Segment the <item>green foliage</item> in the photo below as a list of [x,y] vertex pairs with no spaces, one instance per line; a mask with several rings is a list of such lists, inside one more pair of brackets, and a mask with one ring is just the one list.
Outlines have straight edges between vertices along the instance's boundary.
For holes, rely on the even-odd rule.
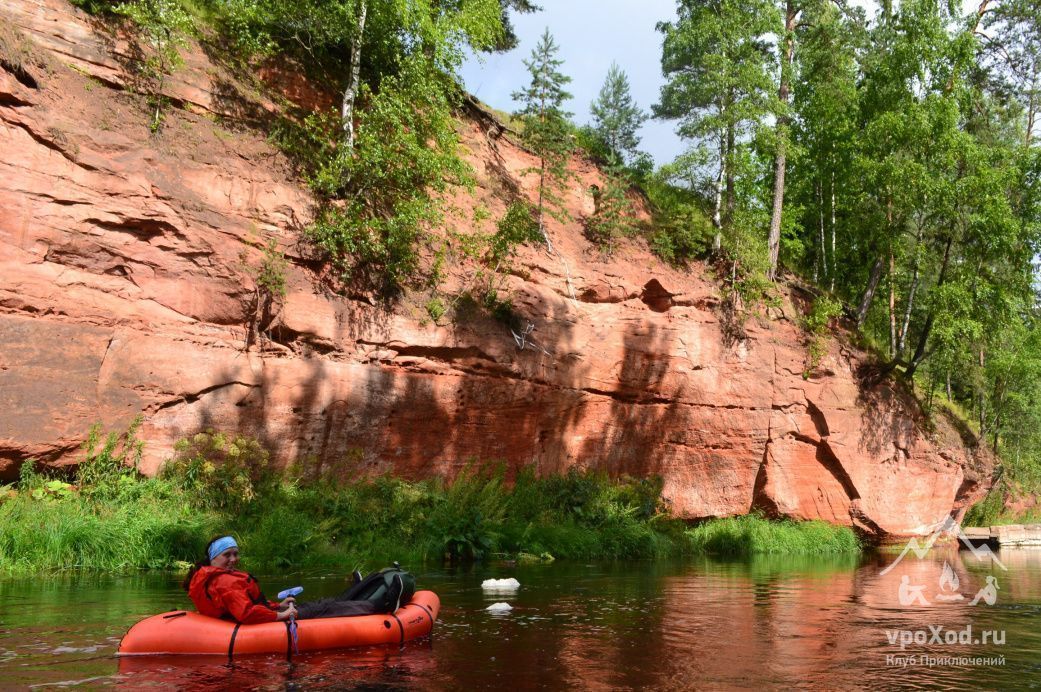
[[540,7],[529,0],[500,0],[501,10],[501,22],[503,29],[501,37],[493,46],[487,49],[496,52],[504,52],[517,48],[518,40],[509,17],[510,10],[520,13],[530,13],[540,11]]
[[443,555],[451,561],[479,559],[487,556],[499,546],[501,538],[500,528],[505,519],[508,505],[504,500],[506,495],[501,472],[485,473],[470,471],[461,473],[453,482],[446,485],[434,484],[434,502],[427,519],[425,530],[426,538],[424,548],[428,556],[438,557]]
[[516,313],[511,298],[500,295],[500,290],[494,287],[490,287],[479,294],[479,306],[495,319],[513,329],[520,328],[520,321]]
[[53,499],[61,500],[72,496],[74,489],[72,485],[63,481],[57,479],[53,479],[45,482],[40,486],[32,490],[30,494],[34,500]]
[[280,54],[293,57],[316,74],[332,79],[341,90],[346,84],[353,41],[358,33],[361,6],[366,5],[367,20],[362,43],[365,49],[365,69],[376,84],[386,74],[393,74],[404,60],[423,56],[439,69],[452,72],[461,62],[464,47],[486,51],[502,39],[501,8],[497,0],[462,0],[448,4],[435,0],[307,0],[296,2],[284,0],[204,0],[216,15],[214,19],[224,35],[246,56]]
[[100,15],[113,14],[116,6],[122,4],[121,0],[69,0],[72,4],[91,14]]
[[241,506],[254,500],[267,484],[272,483],[272,472],[269,466],[269,454],[256,440],[239,435],[231,436],[219,432],[207,431],[179,441],[175,446],[175,455],[162,467],[161,476],[186,492],[193,505],[200,508],[221,509]]
[[285,256],[279,248],[276,239],[270,239],[264,248],[263,256],[259,266],[248,268],[256,283],[258,290],[270,299],[277,300],[285,297],[287,290],[287,275],[288,265]]
[[77,478],[81,493],[87,498],[102,499],[116,496],[126,484],[133,481],[138,475],[137,468],[143,452],[143,443],[136,438],[136,433],[143,419],[138,415],[123,434],[111,432],[104,436],[104,441],[99,449],[102,436],[101,425],[97,424],[92,427],[84,444],[85,456],[77,468]]
[[[75,569],[121,570],[143,568],[172,568],[179,562],[197,559],[215,529],[211,516],[186,511],[176,504],[147,497],[129,501],[107,500],[101,506],[76,495],[39,499],[24,493],[0,506],[0,572]],[[140,480],[136,482],[149,486],[156,482]]]
[[624,179],[609,175],[606,180],[604,186],[593,190],[595,209],[593,215],[586,220],[585,229],[586,236],[603,251],[610,254],[619,238],[631,236],[635,233],[636,227],[633,218],[634,208],[628,196],[629,188]]
[[[271,138],[286,149],[324,203],[309,234],[340,270],[340,277],[392,293],[421,278],[418,259],[428,230],[444,218],[436,199],[448,186],[468,180],[469,169],[458,157],[453,110],[459,94],[455,74],[468,49],[489,50],[509,40],[502,23],[508,9],[529,12],[532,8],[519,0],[463,0],[447,4],[434,0],[304,0],[195,0],[188,5],[196,16],[217,28],[231,62],[249,70],[255,59],[277,56],[301,67],[311,81],[336,93],[355,92],[355,78],[361,78],[357,110],[350,98],[351,123],[340,122],[339,112],[282,119]],[[162,121],[164,79],[179,63],[178,48],[192,29],[192,19],[179,0],[128,0],[117,4],[103,0],[79,0],[80,4],[97,13],[127,16],[153,46],[143,65],[155,111],[152,129],[158,129]],[[345,125],[357,123],[358,139],[353,142],[344,135]]]
[[828,349],[828,344],[832,330],[832,321],[842,315],[842,304],[830,296],[822,295],[815,299],[810,310],[803,321],[803,327],[807,334],[808,348],[808,363],[804,376],[807,376],[817,368]]
[[19,476],[18,487],[23,490],[31,490],[41,486],[45,479],[45,477],[35,469],[38,463],[37,459],[29,458],[21,464],[19,471]]
[[497,225],[497,230],[491,239],[489,249],[489,261],[496,265],[512,257],[515,253],[518,246],[524,244],[538,242],[541,238],[538,225],[533,208],[530,204],[522,200],[517,200],[508,206],[506,212]]
[[637,149],[640,139],[636,133],[648,117],[633,101],[627,76],[616,63],[612,63],[596,100],[591,104],[592,124],[592,132],[600,143],[608,165],[613,169],[617,169],[626,164],[635,161],[638,155]]
[[706,256],[711,248],[715,231],[704,209],[704,200],[696,191],[674,178],[675,167],[667,165],[645,180],[644,189],[650,202],[653,219],[653,225],[650,240],[652,250],[662,259],[672,265],[681,266],[696,258]]
[[1003,494],[1000,489],[994,488],[980,501],[970,508],[962,521],[962,526],[977,527],[985,527],[997,525],[1003,523],[1002,518],[1004,511]]
[[606,166],[611,159],[612,155],[600,135],[589,125],[580,125],[574,129],[573,135],[575,147],[585,153],[587,157],[598,164]]
[[246,258],[248,254],[244,250],[241,257],[247,273],[253,278],[254,284],[252,303],[250,307],[251,317],[247,339],[247,347],[258,337],[267,333],[287,292],[287,280],[288,264],[276,240],[272,237],[265,246],[262,257],[258,265],[250,264]]
[[[709,551],[718,552],[727,539],[700,540],[701,526],[686,533],[686,524],[668,516],[660,479],[612,479],[603,474],[577,471],[539,478],[529,468],[508,483],[501,466],[471,464],[452,480],[408,481],[388,476],[348,479],[321,471],[315,460],[303,460],[290,474],[277,474],[270,469],[268,453],[257,442],[240,435],[205,432],[177,443],[177,452],[158,478],[125,475],[119,493],[102,492],[78,478],[79,493],[62,480],[44,478],[26,463],[18,491],[0,497],[0,572],[88,568],[107,570],[174,567],[197,559],[213,533],[236,534],[249,569],[336,568],[375,567],[390,560],[469,561],[503,554],[521,559],[645,559]],[[834,551],[849,530],[784,523],[779,529],[758,518],[757,533],[796,531]],[[778,540],[770,544],[771,550],[807,551],[804,545]]]
[[150,127],[153,133],[158,132],[162,125],[164,110],[168,104],[168,98],[164,95],[165,79],[183,63],[179,50],[195,32],[193,19],[180,0],[72,0],[73,4],[92,14],[104,17],[125,17],[148,46],[136,55],[138,75],[145,83],[140,85],[148,95],[149,104],[153,111]]
[[426,303],[425,308],[431,319],[436,323],[446,312],[446,308],[441,298],[433,297]]
[[[356,143],[352,149],[336,148],[329,159],[322,157],[312,177],[313,188],[327,199],[343,201],[326,205],[309,233],[312,239],[327,252],[341,270],[344,278],[392,292],[417,280],[420,268],[419,255],[427,231],[441,222],[444,213],[434,196],[450,185],[468,183],[470,170],[456,154],[457,142],[451,111],[453,102],[439,76],[420,60],[411,60],[402,67],[401,74],[384,77],[377,94],[364,87],[360,99],[367,104],[359,117]],[[315,142],[315,136],[304,136],[302,142]],[[321,123],[313,119],[311,125],[321,127]]]
[[723,235],[716,266],[722,285],[724,334],[726,338],[742,338],[744,321],[764,304],[776,304],[777,298],[773,282],[768,279],[769,264],[766,241],[753,222],[746,220],[752,214],[738,213],[735,223],[726,229]]
[[569,177],[567,165],[572,149],[570,114],[564,110],[564,103],[572,97],[564,88],[572,79],[558,70],[564,62],[556,57],[559,48],[547,28],[525,64],[531,77],[530,85],[512,96],[522,106],[514,115],[525,124],[521,141],[540,159],[540,166],[527,172],[539,174],[539,191],[537,208],[539,227],[543,230],[543,213],[546,212],[562,222],[568,218],[559,194]]
[[750,146],[764,126],[767,114],[775,109],[774,84],[768,38],[781,24],[776,3],[765,0],[680,0],[677,21],[660,23],[657,28],[663,35],[662,70],[667,82],[662,86],[659,102],[652,109],[656,117],[678,120],[677,133],[693,146],[676,161],[691,190],[712,187],[713,209],[712,218],[718,232],[714,244],[719,245],[721,232],[732,225],[742,225],[737,216],[758,208],[755,198],[741,194],[738,185],[757,186],[757,171],[743,160],[750,154]]
[[839,527],[819,521],[797,522],[791,520],[771,521],[756,513],[745,516],[711,520],[689,529],[686,533],[694,552],[725,556],[744,556],[767,553],[800,554],[853,553],[860,551],[860,543],[853,531],[846,527]]
[[137,28],[150,46],[140,66],[142,76],[151,86],[150,104],[154,110],[150,128],[156,133],[162,125],[163,111],[168,102],[164,92],[166,77],[183,63],[178,49],[186,44],[186,37],[194,31],[192,19],[177,0],[128,0],[112,7],[113,13],[127,17]]
[[514,330],[521,327],[508,292],[504,290],[505,278],[512,270],[512,261],[520,245],[539,241],[542,237],[539,231],[534,208],[524,200],[516,200],[508,206],[506,212],[496,225],[496,232],[490,235],[481,234],[459,235],[454,238],[455,244],[464,256],[479,262],[484,267],[477,270],[469,286],[460,292],[454,300],[453,305],[456,319],[466,319],[478,312],[485,312]]
[[[771,300],[769,258],[763,241],[775,195],[773,160],[783,142],[789,163],[780,236],[783,264],[824,287],[830,300],[812,309],[808,325],[808,375],[817,365],[826,345],[827,323],[843,303],[854,306],[866,340],[888,351],[889,372],[904,372],[920,390],[928,409],[937,395],[951,400],[942,406],[973,418],[968,427],[1002,456],[1007,473],[1025,480],[1014,492],[1035,492],[1041,479],[1041,436],[1033,433],[1041,419],[1039,317],[1036,260],[1041,244],[1041,161],[1037,141],[1041,43],[1036,6],[1021,0],[1002,0],[960,16],[957,5],[914,0],[868,12],[824,2],[787,4],[787,29],[776,4],[754,0],[682,0],[675,21],[662,24],[664,86],[654,114],[678,121],[678,132],[693,147],[645,183],[655,214],[651,245],[662,258],[675,263],[711,252],[715,274],[722,284],[724,333],[739,339],[744,318],[757,302]],[[773,95],[780,81],[791,84],[791,104]],[[794,41],[794,62],[789,68],[781,49]]]

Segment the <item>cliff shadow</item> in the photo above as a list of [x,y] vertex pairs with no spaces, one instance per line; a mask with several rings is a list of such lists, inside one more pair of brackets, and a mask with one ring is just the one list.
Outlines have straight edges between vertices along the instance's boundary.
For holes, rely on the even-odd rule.
[[[436,476],[453,477],[475,461],[506,461],[510,477],[525,466],[561,468],[567,445],[561,444],[578,414],[583,393],[553,383],[554,369],[561,365],[543,351],[517,347],[506,326],[494,320],[456,327],[445,345],[401,344],[402,335],[388,326],[399,315],[350,304],[339,314],[334,336],[338,349],[287,328],[274,330],[274,339],[294,352],[288,358],[251,352],[256,378],[245,393],[200,399],[199,427],[251,435],[267,447],[281,466],[296,464],[316,479],[388,473],[414,478]],[[546,332],[548,345],[567,348],[572,324],[565,320]],[[238,375],[229,370],[219,380],[232,383]]]
[[912,394],[906,390],[902,383],[891,380],[877,381],[870,366],[861,368],[857,373],[858,387],[857,404],[861,412],[861,433],[859,443],[860,449],[875,457],[886,454],[888,450],[902,450],[906,453],[922,431],[921,426],[926,420],[926,416]]
[[682,385],[675,392],[668,391],[666,379],[670,369],[670,343],[674,335],[656,322],[645,320],[629,328],[623,336],[623,352],[614,387],[591,395],[601,401],[592,400],[588,406],[599,409],[602,417],[596,419],[597,428],[603,433],[599,437],[587,436],[580,453],[589,466],[601,468],[613,476],[627,475],[639,477],[662,473],[668,456],[664,446],[669,444],[669,435],[687,422],[678,402],[683,393]]

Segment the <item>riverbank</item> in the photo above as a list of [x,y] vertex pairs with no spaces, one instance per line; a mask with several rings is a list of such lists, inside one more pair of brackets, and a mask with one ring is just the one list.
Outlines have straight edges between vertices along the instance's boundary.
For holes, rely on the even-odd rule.
[[575,472],[542,478],[524,472],[508,483],[501,468],[491,465],[472,465],[450,482],[438,480],[409,481],[389,476],[344,480],[304,462],[281,474],[269,471],[267,452],[253,439],[203,433],[179,444],[177,455],[157,478],[147,478],[134,471],[134,459],[141,451],[131,431],[123,437],[92,435],[85,461],[72,479],[45,478],[27,463],[18,484],[0,489],[0,571],[14,573],[75,569],[114,570],[181,568],[198,557],[213,534],[235,533],[249,558],[250,569],[370,568],[395,560],[409,563],[498,559],[528,561],[563,559],[655,559],[696,554],[747,555],[761,553],[855,553],[861,548],[852,530],[819,522],[771,521],[757,515],[711,521],[693,526],[670,516],[657,479],[610,479],[604,474]]

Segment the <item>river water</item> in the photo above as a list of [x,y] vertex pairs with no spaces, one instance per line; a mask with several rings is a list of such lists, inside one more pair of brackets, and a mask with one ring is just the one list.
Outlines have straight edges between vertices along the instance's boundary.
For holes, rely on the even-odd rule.
[[[352,650],[299,656],[290,662],[282,656],[227,660],[203,657],[115,658],[119,638],[132,623],[148,615],[189,605],[175,574],[73,575],[0,579],[0,688],[77,685],[140,689],[153,687],[295,689],[564,689],[818,688],[875,689],[887,687],[945,689],[1041,687],[1041,550],[1001,551],[996,560],[948,549],[919,556],[871,555],[858,558],[759,558],[732,563],[707,559],[673,563],[563,563],[532,566],[484,565],[455,570],[443,568],[416,570],[420,588],[434,589],[443,601],[440,619],[431,638],[399,647]],[[342,574],[262,576],[269,593],[301,583],[310,597],[336,594],[345,586]],[[515,576],[523,585],[514,595],[484,594],[482,579]],[[515,609],[499,616],[484,609],[497,600],[509,602]],[[993,604],[970,602],[989,583]]]

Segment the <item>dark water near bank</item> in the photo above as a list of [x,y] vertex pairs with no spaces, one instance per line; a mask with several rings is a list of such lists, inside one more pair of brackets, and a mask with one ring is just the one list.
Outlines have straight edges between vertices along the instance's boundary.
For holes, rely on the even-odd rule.
[[[0,688],[71,685],[141,688],[173,686],[196,689],[252,687],[263,689],[361,688],[372,689],[673,689],[755,687],[875,689],[887,687],[945,689],[1041,687],[1041,550],[1000,553],[1003,566],[954,551],[907,558],[883,575],[897,555],[839,559],[760,558],[741,562],[696,561],[683,563],[567,564],[510,567],[491,565],[465,570],[418,570],[420,587],[436,590],[442,599],[442,616],[431,639],[398,647],[309,654],[288,663],[282,655],[228,662],[211,658],[115,659],[118,639],[133,622],[149,614],[186,606],[176,575],[147,573],[129,576],[82,575],[0,579]],[[263,577],[269,593],[301,582],[311,598],[336,593],[344,586],[341,575]],[[523,587],[515,595],[485,595],[479,587],[483,578],[517,576]],[[1002,635],[1005,642],[899,644],[900,637],[980,639],[984,629]],[[931,605],[900,606],[899,594],[903,576]],[[996,603],[968,605],[989,576],[996,577]],[[508,601],[516,609],[503,616],[483,610],[495,601]],[[961,601],[939,602],[936,596],[952,597],[956,591],[964,595]],[[951,568],[943,585],[944,563]]]

